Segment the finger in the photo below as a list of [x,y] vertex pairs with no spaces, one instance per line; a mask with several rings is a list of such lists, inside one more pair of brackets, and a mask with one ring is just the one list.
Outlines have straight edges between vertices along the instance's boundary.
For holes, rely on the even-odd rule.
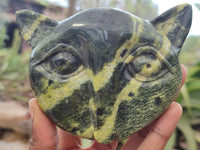
[[108,144],[101,144],[96,141],[95,141],[91,147],[90,148],[82,149],[83,150],[116,150],[118,142],[114,141],[112,143]]
[[42,111],[38,105],[36,99],[34,98],[29,101],[29,108],[31,113],[32,121],[32,138],[30,142],[30,150],[55,150],[57,145],[57,140],[58,142],[57,136],[56,127],[54,123],[50,120],[46,116]]
[[148,134],[142,143],[139,148],[139,150],[146,150],[144,149],[153,150],[163,150],[166,144],[173,132],[176,127],[176,125],[178,122],[181,116],[182,112],[182,108],[179,103],[173,102],[172,102],[168,109],[163,113],[155,123],[152,129]]
[[59,139],[58,150],[78,150],[80,147],[81,143],[80,138],[79,138],[75,136],[71,135],[65,131],[59,128],[58,129],[58,137]]
[[146,137],[146,136],[152,128],[155,122],[155,121],[151,123],[147,126],[142,129],[136,133],[129,137],[126,143],[122,148],[122,150],[134,150],[138,149],[139,146],[143,141]]
[[187,77],[188,72],[186,67],[185,66],[181,64],[182,72],[182,79],[181,88],[182,86],[185,82]]

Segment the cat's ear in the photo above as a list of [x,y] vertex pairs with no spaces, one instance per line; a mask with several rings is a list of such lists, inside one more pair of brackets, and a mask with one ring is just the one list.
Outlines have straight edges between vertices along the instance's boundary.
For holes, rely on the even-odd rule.
[[53,31],[58,22],[45,16],[35,12],[27,10],[23,10],[21,11],[17,11],[16,14],[16,21],[20,32],[23,37],[28,43],[33,49],[37,44],[40,41],[49,34],[49,33]]
[[187,4],[181,4],[183,5],[179,5],[170,9],[153,20],[151,22],[156,29],[166,35],[171,42],[173,46],[179,49],[181,48],[187,36],[191,26],[192,18],[192,9],[191,5]]

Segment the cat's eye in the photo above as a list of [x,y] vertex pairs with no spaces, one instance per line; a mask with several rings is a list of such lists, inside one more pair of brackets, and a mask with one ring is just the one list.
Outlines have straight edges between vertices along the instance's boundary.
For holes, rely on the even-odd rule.
[[52,54],[47,61],[43,63],[43,66],[47,69],[51,69],[49,70],[55,71],[53,72],[61,75],[67,75],[72,73],[76,71],[81,65],[81,63],[76,56],[73,55],[68,52],[64,51],[61,51],[55,54]]
[[144,48],[140,48],[131,55],[132,58],[128,58],[128,62],[126,62],[126,64],[124,68],[125,72],[125,76],[129,79],[134,78],[141,81],[152,81],[162,76],[168,72],[169,70],[167,66],[169,65],[167,61],[166,63],[166,60],[161,60],[160,55],[157,49],[156,51],[155,48],[147,47],[142,47]]
[[81,60],[73,48],[69,46],[63,45],[59,44],[61,45],[59,45],[51,50],[49,52],[39,64],[48,72],[52,75],[53,75],[59,78],[65,79],[71,75],[82,70],[83,69],[83,65]]

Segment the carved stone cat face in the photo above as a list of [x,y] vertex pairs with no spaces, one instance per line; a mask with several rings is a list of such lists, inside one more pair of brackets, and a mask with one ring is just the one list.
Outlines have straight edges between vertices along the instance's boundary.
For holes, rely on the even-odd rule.
[[192,14],[192,10],[190,5],[184,4],[173,8],[151,21],[147,21],[121,10],[110,8],[100,8],[90,9],[79,13],[61,22],[56,21],[37,13],[25,10],[17,12],[17,21],[21,34],[33,49],[30,61],[30,76],[31,84],[39,104],[43,111],[60,127],[66,131],[84,138],[94,139],[101,143],[108,143],[113,140],[121,140],[127,137],[141,129],[157,118],[169,105],[175,97],[180,87],[182,76],[178,56],[181,48],[191,26]]

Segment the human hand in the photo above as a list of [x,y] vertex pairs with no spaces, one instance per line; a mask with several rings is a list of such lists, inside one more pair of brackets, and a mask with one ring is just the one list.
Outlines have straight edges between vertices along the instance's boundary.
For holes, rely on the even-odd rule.
[[[115,141],[111,143],[106,145],[95,142],[93,144],[90,148],[82,149],[81,144],[80,138],[69,134],[61,129],[56,127],[56,126],[42,111],[38,105],[35,98],[29,101],[29,105],[32,119],[33,120],[32,127],[33,132],[32,134],[32,138],[30,142],[30,150],[115,150],[117,146],[118,142]],[[131,136],[126,143],[122,148],[122,150],[136,150],[134,149],[143,150],[163,150],[166,144],[173,132],[182,114],[182,110],[181,105],[175,102],[172,102],[168,109],[157,119],[152,123],[146,127]],[[182,80],[182,86],[186,80],[187,72],[186,67],[182,66],[183,77]]]

